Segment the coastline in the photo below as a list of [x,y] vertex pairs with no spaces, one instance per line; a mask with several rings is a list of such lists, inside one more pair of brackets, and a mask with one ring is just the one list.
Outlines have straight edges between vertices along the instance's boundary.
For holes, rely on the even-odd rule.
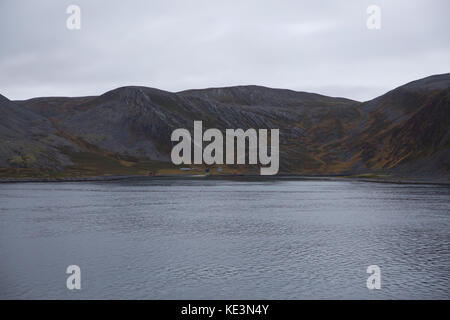
[[236,175],[208,175],[200,174],[190,175],[186,174],[178,175],[172,175],[168,174],[166,175],[147,176],[139,175],[112,175],[85,177],[71,177],[49,178],[0,178],[0,183],[38,183],[73,182],[107,182],[120,181],[143,180],[159,180],[163,179],[182,180],[198,179],[221,180],[234,180],[253,181],[276,180],[301,180],[334,181],[344,181],[367,182],[378,183],[401,184],[434,185],[450,185],[450,181],[435,180],[431,179],[395,177],[384,177],[380,178],[372,177],[344,176],[320,175],[292,175],[284,174],[271,176],[249,175],[242,174]]

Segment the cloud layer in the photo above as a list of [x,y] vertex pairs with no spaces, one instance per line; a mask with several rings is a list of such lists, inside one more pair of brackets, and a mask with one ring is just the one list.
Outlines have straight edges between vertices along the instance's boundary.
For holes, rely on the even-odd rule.
[[[367,100],[405,83],[427,75],[450,72],[450,18],[450,2],[446,0],[308,1],[218,1],[214,0],[116,1],[25,1],[1,0],[0,8],[0,93],[12,99],[23,99],[38,96],[59,96],[96,95],[123,85],[142,85],[173,91],[195,88],[252,84],[316,92],[333,96],[343,96],[359,100]],[[66,9],[72,3],[81,7],[81,29],[72,31],[66,28]],[[381,9],[381,30],[368,30],[366,7],[376,3]]]

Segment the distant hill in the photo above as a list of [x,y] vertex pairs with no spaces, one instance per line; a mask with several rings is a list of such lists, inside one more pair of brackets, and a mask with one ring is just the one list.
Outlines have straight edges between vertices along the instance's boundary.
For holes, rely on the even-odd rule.
[[[192,129],[194,120],[202,120],[204,128],[280,128],[280,174],[337,175],[385,175],[448,180],[450,176],[450,74],[441,74],[414,81],[364,103],[342,98],[336,98],[310,93],[256,86],[242,86],[185,91],[174,93],[151,88],[130,86],[109,91],[100,96],[84,97],[47,97],[13,102],[0,95],[0,137],[0,177],[37,176],[90,176],[112,174],[145,174],[149,171],[179,172],[170,162],[171,132],[178,127]],[[252,173],[257,171],[252,166],[231,166],[224,172]]]

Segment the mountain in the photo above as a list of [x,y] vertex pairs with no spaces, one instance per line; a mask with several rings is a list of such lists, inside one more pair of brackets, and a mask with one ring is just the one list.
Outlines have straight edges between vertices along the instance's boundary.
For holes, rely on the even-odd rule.
[[66,141],[57,135],[50,121],[45,117],[15,103],[0,94],[0,113],[2,117],[0,121],[0,138],[1,136],[0,148],[0,173],[11,167],[26,167],[42,169],[45,168],[52,168],[52,170],[64,170],[64,167],[71,164],[70,158],[59,151],[59,148],[65,145]]
[[[203,128],[217,128],[223,131],[227,128],[280,128],[280,174],[356,175],[388,175],[419,178],[448,179],[450,170],[450,73],[429,77],[408,83],[372,100],[363,103],[343,98],[337,98],[311,93],[257,86],[243,86],[190,90],[174,93],[151,88],[131,86],[115,89],[98,96],[69,98],[65,97],[36,98],[23,101],[11,101],[0,95],[0,110],[4,116],[0,120],[0,177],[27,176],[89,176],[111,174],[145,174],[150,170],[166,173],[180,173],[179,169],[170,163],[171,134],[174,129],[185,128],[192,130],[194,120],[203,120]],[[224,167],[225,172],[255,173],[255,166],[236,166]]]

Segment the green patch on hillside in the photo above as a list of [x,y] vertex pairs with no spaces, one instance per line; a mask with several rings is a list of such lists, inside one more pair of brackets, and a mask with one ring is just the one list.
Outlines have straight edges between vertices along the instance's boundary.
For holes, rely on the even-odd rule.
[[85,152],[73,152],[71,153],[66,153],[75,165],[67,167],[66,170],[60,173],[60,177],[84,177],[110,175],[146,175],[151,171],[156,171],[163,169],[169,169],[174,167],[171,163],[142,159],[130,161],[129,159],[125,160],[117,156],[109,156],[95,153]]
[[74,164],[61,170],[38,168],[26,168],[22,167],[10,168],[0,168],[0,178],[62,178],[91,177],[113,175],[148,175],[149,171],[157,172],[161,170],[174,169],[175,167],[170,163],[144,159],[125,160],[118,156],[113,156],[87,152],[66,152],[64,153],[69,156]]
[[13,168],[9,167],[11,168],[0,168],[0,178],[45,178],[53,176],[51,172],[47,170],[43,170],[35,168]]

